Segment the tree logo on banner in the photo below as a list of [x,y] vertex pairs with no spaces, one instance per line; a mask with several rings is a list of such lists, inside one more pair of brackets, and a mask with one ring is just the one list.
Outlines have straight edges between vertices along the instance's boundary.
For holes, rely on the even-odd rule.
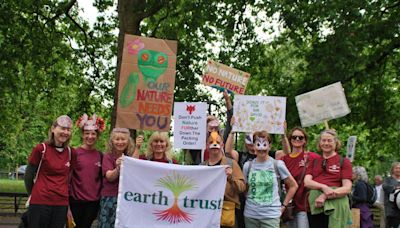
[[184,192],[196,188],[194,181],[190,179],[175,172],[173,174],[159,179],[156,186],[165,188],[169,190],[173,193],[174,197],[174,201],[173,205],[169,209],[163,210],[158,210],[153,213],[157,216],[158,220],[167,221],[172,224],[181,223],[181,222],[192,223],[192,215],[184,211],[179,207],[178,202],[179,195]]

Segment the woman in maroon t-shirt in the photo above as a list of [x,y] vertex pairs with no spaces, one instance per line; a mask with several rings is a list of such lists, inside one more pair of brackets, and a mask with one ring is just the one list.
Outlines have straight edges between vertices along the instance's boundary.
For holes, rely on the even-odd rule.
[[145,155],[139,155],[139,149],[143,142],[143,136],[138,136],[136,140],[136,146],[135,151],[133,156],[134,158],[138,158],[143,160],[147,160],[166,163],[170,163],[177,164],[177,161],[173,159],[171,152],[172,147],[170,141],[169,142],[169,137],[167,132],[160,132],[156,131],[150,136],[147,147],[147,151],[146,151]]
[[293,199],[294,204],[296,213],[294,220],[288,222],[287,225],[291,228],[307,228],[309,227],[306,208],[305,206],[306,202],[305,200],[307,191],[304,186],[304,178],[307,166],[316,158],[320,157],[317,153],[306,151],[306,147],[308,140],[308,136],[303,128],[298,127],[294,127],[288,134],[290,147],[291,149],[290,153],[286,155],[282,159],[299,186]]
[[[310,227],[323,228],[332,226],[334,222],[337,227],[344,227],[351,224],[351,214],[348,197],[346,196],[351,192],[352,184],[352,167],[350,161],[346,158],[341,158],[337,151],[340,149],[340,143],[336,131],[332,130],[325,130],[320,133],[318,146],[318,150],[322,151],[322,156],[316,159],[308,166],[304,182],[305,187],[310,189],[309,200],[310,213],[308,213],[308,219]],[[330,213],[325,213],[327,209]]]
[[104,155],[102,163],[103,187],[101,191],[100,209],[99,220],[99,228],[103,228],[114,227],[116,215],[117,201],[119,180],[120,168],[122,160],[122,155],[130,156],[134,148],[134,143],[130,136],[129,130],[125,128],[114,128],[111,133],[109,141],[107,147],[108,152]]
[[99,209],[100,197],[100,193],[102,181],[101,167],[102,159],[102,153],[96,149],[96,143],[99,136],[105,129],[105,125],[104,120],[95,114],[91,117],[84,113],[77,122],[77,126],[81,129],[82,145],[76,149],[76,156],[74,160],[72,168],[69,192],[70,192],[70,197],[69,199],[72,216],[77,228],[90,228],[93,222],[97,217]]
[[[71,137],[72,120],[68,116],[64,115],[56,119],[49,130],[49,136],[48,140],[41,144],[36,145],[30,156],[25,176],[25,183],[28,193],[30,193],[30,204],[28,210],[28,222],[30,228],[52,227],[53,228],[63,228],[66,223],[68,203],[68,177],[70,170],[70,162],[74,151],[71,151],[69,144]],[[36,172],[36,180],[34,181]]]

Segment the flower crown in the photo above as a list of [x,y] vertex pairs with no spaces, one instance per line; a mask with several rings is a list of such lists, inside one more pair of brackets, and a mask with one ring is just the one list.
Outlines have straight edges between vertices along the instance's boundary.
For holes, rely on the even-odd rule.
[[101,133],[102,132],[105,130],[105,121],[100,117],[96,116],[96,114],[94,114],[90,117],[85,113],[78,119],[76,123],[77,127],[83,130],[96,130]]

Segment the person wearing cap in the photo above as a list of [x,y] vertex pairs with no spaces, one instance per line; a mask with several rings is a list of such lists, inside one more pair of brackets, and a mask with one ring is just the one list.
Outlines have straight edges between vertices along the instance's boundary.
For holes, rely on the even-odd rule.
[[209,159],[201,164],[204,165],[211,166],[224,165],[228,165],[225,171],[227,176],[227,182],[225,190],[224,201],[229,201],[234,202],[237,210],[241,209],[240,208],[239,194],[245,191],[246,188],[242,171],[236,161],[230,158],[225,157],[223,151],[223,142],[221,136],[217,132],[213,131],[210,135],[207,140],[207,147],[209,151]]
[[139,155],[139,150],[143,142],[143,136],[139,135],[136,140],[136,144],[135,151],[133,157],[145,160],[175,164],[179,164],[172,156],[171,150],[172,148],[170,140],[169,142],[169,137],[167,132],[161,132],[155,131],[157,132],[153,132],[149,139],[146,153],[142,155]]
[[307,217],[306,200],[307,190],[304,186],[304,179],[307,167],[313,162],[313,160],[321,156],[313,152],[308,151],[306,148],[308,140],[308,136],[303,128],[295,127],[291,129],[288,135],[290,147],[289,146],[290,152],[282,158],[282,159],[293,177],[294,177],[298,185],[299,186],[295,195],[293,198],[293,204],[295,208],[296,213],[293,220],[292,220],[287,223],[288,227],[293,228],[308,228],[309,226]]
[[93,222],[96,218],[98,214],[100,201],[100,194],[102,182],[102,175],[101,166],[103,154],[96,149],[96,143],[100,135],[105,129],[105,123],[103,119],[94,114],[90,118],[87,114],[83,114],[76,123],[77,127],[81,129],[82,145],[76,149],[76,155],[74,158],[71,175],[69,193],[70,191],[70,210],[77,228],[90,228]]
[[103,156],[102,167],[103,185],[101,191],[100,208],[100,212],[98,222],[99,222],[98,227],[101,228],[105,228],[114,227],[116,215],[117,201],[120,169],[123,155],[127,156],[131,156],[135,147],[133,141],[130,136],[129,130],[125,128],[114,128],[111,133],[107,146],[107,153]]
[[25,176],[25,185],[30,196],[30,200],[27,215],[28,222],[30,228],[40,228],[44,227],[61,228],[65,226],[67,218],[68,198],[68,177],[70,172],[71,158],[74,154],[69,145],[71,137],[72,120],[66,115],[62,115],[55,120],[49,129],[48,140],[35,146],[30,154]]
[[[247,196],[244,213],[246,228],[261,227],[279,227],[281,214],[283,213],[294,195],[298,187],[296,182],[286,167],[283,161],[275,159],[269,155],[270,146],[272,142],[271,138],[266,131],[254,132],[253,138],[255,154],[257,155],[255,159],[244,164],[243,170],[245,181],[248,187]],[[280,181],[283,180],[286,186],[288,186],[287,192],[281,204],[280,197]]]

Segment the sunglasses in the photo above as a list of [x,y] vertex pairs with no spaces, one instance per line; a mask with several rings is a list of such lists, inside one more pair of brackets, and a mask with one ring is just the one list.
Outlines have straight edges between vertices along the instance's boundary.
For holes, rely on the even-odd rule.
[[304,136],[292,135],[291,138],[293,140],[300,140],[300,141],[304,139],[305,137]]
[[324,159],[322,163],[322,168],[325,172],[327,164],[327,159]]

